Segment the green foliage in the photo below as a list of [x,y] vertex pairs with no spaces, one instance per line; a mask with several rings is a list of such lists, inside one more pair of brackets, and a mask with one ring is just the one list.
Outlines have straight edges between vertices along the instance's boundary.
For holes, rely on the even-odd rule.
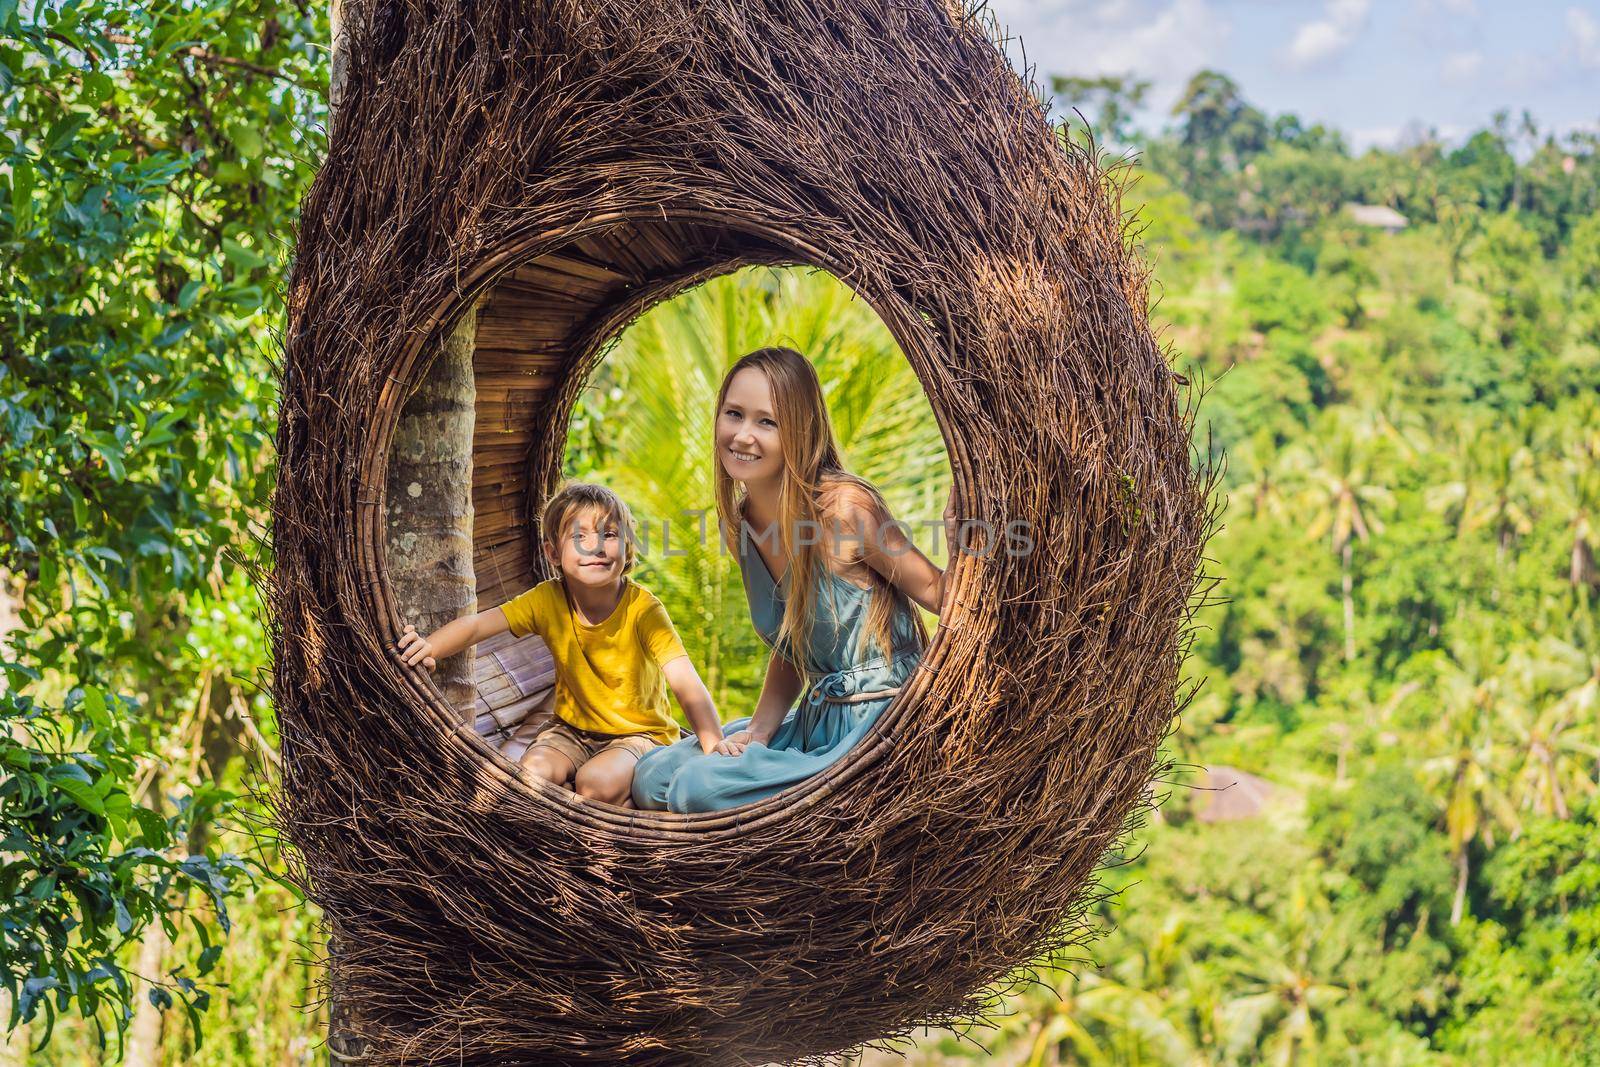
[[1051,88],[1060,109],[1075,113],[1069,124],[1077,134],[1092,130],[1096,136],[1117,145],[1126,145],[1134,138],[1134,116],[1143,105],[1152,82],[1130,76],[1107,75],[1096,77],[1057,76],[1051,78]]
[[[1600,504],[1600,352],[1594,291],[1600,280],[1600,161],[1592,137],[1541,138],[1532,119],[1497,121],[1453,151],[1432,140],[1352,158],[1337,137],[1252,108],[1231,80],[1202,71],[1180,102],[1174,128],[1143,135],[1151,227],[1161,272],[1157,312],[1188,372],[1205,387],[1200,424],[1227,453],[1225,526],[1209,548],[1226,603],[1202,613],[1186,675],[1206,683],[1167,743],[1181,767],[1238,768],[1266,780],[1256,813],[1214,820],[1205,796],[1178,789],[1123,867],[1096,965],[1047,976],[1048,990],[1015,997],[991,1050],[1023,1062],[1121,1064],[1599,1062],[1596,811],[1600,801],[1600,572],[1594,565]],[[1368,229],[1339,208],[1348,200],[1394,205],[1410,218],[1397,234]]]
[[[15,997],[7,1028],[46,1011],[36,1044],[68,1008],[121,1035],[137,1000],[164,1010],[183,1004],[197,1046],[210,976],[228,928],[224,900],[246,890],[241,863],[214,847],[231,747],[237,743],[247,677],[262,661],[253,619],[240,618],[223,644],[199,652],[189,638],[208,623],[197,614],[231,595],[252,599],[240,564],[252,556],[272,475],[271,324],[281,312],[275,286],[296,204],[320,152],[326,29],[319,9],[213,2],[150,5],[119,0],[0,5],[0,276],[0,553],[0,616],[14,601],[16,626],[5,638],[15,663],[0,699],[8,731],[0,740],[13,775],[4,779],[6,980]],[[193,931],[193,963],[130,979],[135,942],[156,924],[167,934]],[[178,797],[168,791],[203,768],[213,771]]]
[[[300,184],[284,181],[295,157],[316,151],[306,94],[293,89],[294,70],[312,63],[316,25],[276,11],[222,4],[147,9],[143,4],[33,4],[33,19],[14,7],[5,20],[0,58],[12,87],[4,96],[5,125],[19,134],[4,147],[10,187],[0,199],[0,249],[8,279],[0,341],[0,478],[19,491],[6,494],[0,516],[0,568],[35,571],[46,587],[74,568],[99,591],[111,583],[146,589],[190,585],[240,533],[217,506],[215,486],[228,486],[239,503],[259,500],[268,474],[259,457],[270,431],[261,330],[275,260]],[[239,56],[278,75],[257,74]]]
[[1464,1009],[1446,1034],[1446,1046],[1477,1062],[1497,1058],[1520,1062],[1566,1064],[1600,1062],[1600,896],[1600,806],[1591,798],[1568,819],[1542,819],[1528,826],[1523,836],[1497,852],[1486,869],[1485,917],[1473,926],[1470,947],[1461,967]]
[[[172,901],[194,892],[209,905],[223,933],[230,929],[226,902],[250,868],[232,853],[188,854],[184,846],[193,827],[225,809],[229,798],[212,783],[200,783],[177,803],[172,815],[133,801],[126,788],[136,775],[127,702],[92,689],[73,691],[70,711],[80,723],[69,733],[62,720],[24,696],[0,691],[0,764],[7,770],[0,786],[0,936],[0,977],[12,1000],[7,1030],[43,1014],[42,1045],[48,1042],[58,1014],[74,1008],[98,1025],[109,1016],[120,1039],[131,1017],[135,987],[118,951],[157,921],[174,937],[182,911]],[[164,1007],[181,1000],[191,1021],[197,1045],[210,994],[195,983],[216,965],[222,946],[211,943],[205,922],[190,914],[200,944],[197,959],[168,969],[167,977],[151,976],[147,996]]]
[[[1208,226],[1287,240],[1332,216],[1348,201],[1392,206],[1416,223],[1440,224],[1450,230],[1449,244],[1457,246],[1474,232],[1478,218],[1520,211],[1526,215],[1545,256],[1553,255],[1580,224],[1600,210],[1600,165],[1593,132],[1572,131],[1562,144],[1525,113],[1514,123],[1506,112],[1452,150],[1430,133],[1397,150],[1352,155],[1340,134],[1289,113],[1270,115],[1251,104],[1238,84],[1219,71],[1203,70],[1194,74],[1173,109],[1173,125],[1157,134],[1134,128],[1127,116],[1143,97],[1133,92],[1142,84],[1130,77],[1090,79],[1057,76],[1053,81],[1065,104],[1090,102],[1094,131],[1139,148],[1150,168],[1177,183],[1194,200],[1196,219]],[[1517,152],[1530,154],[1529,163],[1518,165]]]

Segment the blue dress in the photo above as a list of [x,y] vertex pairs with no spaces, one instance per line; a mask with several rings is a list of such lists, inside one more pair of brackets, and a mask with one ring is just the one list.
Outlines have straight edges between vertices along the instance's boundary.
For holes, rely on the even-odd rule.
[[[814,677],[767,744],[751,743],[739,757],[704,753],[694,736],[650,751],[637,763],[631,792],[637,808],[688,813],[715,811],[765,799],[818,773],[842,757],[866,733],[919,663],[924,650],[912,605],[904,605],[891,622],[893,653],[888,657],[868,638],[862,655],[857,652],[858,635],[866,625],[872,593],[823,566],[812,602],[816,605],[808,647],[808,667]],[[755,546],[741,537],[739,560],[752,622],[769,649],[776,640],[784,608],[784,582],[775,582]],[[750,717],[725,723],[726,735],[747,728]]]

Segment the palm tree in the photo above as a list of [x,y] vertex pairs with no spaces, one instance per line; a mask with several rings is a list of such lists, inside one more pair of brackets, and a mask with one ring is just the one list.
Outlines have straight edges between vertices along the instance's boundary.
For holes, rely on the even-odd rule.
[[1218,1021],[1226,1052],[1232,1062],[1252,1062],[1259,1058],[1284,1067],[1303,1062],[1317,1062],[1326,1029],[1326,1011],[1347,994],[1345,989],[1322,977],[1332,944],[1323,937],[1330,919],[1328,902],[1310,891],[1305,878],[1292,895],[1288,911],[1250,937],[1224,933],[1220,941],[1231,950],[1224,961],[1233,987],[1241,992],[1220,1004]]
[[1089,1066],[1132,1063],[1193,1064],[1194,1047],[1164,1015],[1164,1005],[1158,993],[1131,983],[1127,985],[1099,971],[1079,974],[1063,971],[1042,993],[1026,996],[1001,1027],[999,1043],[1010,1045],[1027,1042],[1026,1067],[1050,1067],[1069,1064]]
[[1352,557],[1355,540],[1368,541],[1372,532],[1384,529],[1375,509],[1393,504],[1393,494],[1373,479],[1371,454],[1357,428],[1342,420],[1330,434],[1314,435],[1310,444],[1298,453],[1297,461],[1303,486],[1302,499],[1314,513],[1305,533],[1311,541],[1326,535],[1341,562],[1341,594],[1344,623],[1344,660],[1348,663],[1355,659]]
[[1600,403],[1590,399],[1577,407],[1576,416],[1579,426],[1588,428],[1586,433],[1569,442],[1560,462],[1556,477],[1539,483],[1547,487],[1545,498],[1550,507],[1565,517],[1570,545],[1568,574],[1569,582],[1585,605],[1592,589],[1600,583],[1600,568],[1596,564],[1597,540],[1600,536],[1600,428]]
[[786,311],[773,325],[774,343],[786,343],[813,358],[822,381],[835,427],[850,468],[880,487],[893,513],[904,520],[929,520],[929,533],[938,526],[951,479],[948,457],[938,425],[920,383],[891,334],[868,305],[843,284],[825,274],[780,273],[774,301]]
[[1452,198],[1442,198],[1435,203],[1435,216],[1449,252],[1449,279],[1452,284],[1459,282],[1467,248],[1481,231],[1483,223],[1483,213],[1476,203]]
[[1248,438],[1229,452],[1229,463],[1237,464],[1248,480],[1242,487],[1246,498],[1249,516],[1254,520],[1266,518],[1279,521],[1287,520],[1290,513],[1290,502],[1285,493],[1285,475],[1287,470],[1282,449],[1278,445],[1272,429],[1261,426]]
[[1429,508],[1440,513],[1454,526],[1458,537],[1468,533],[1470,519],[1480,514],[1483,503],[1479,498],[1480,487],[1488,480],[1483,469],[1481,444],[1488,430],[1483,419],[1467,415],[1452,423],[1448,431],[1448,452],[1451,474],[1448,479],[1431,485],[1424,493],[1424,499]]
[[[712,432],[716,394],[725,366],[743,350],[756,346],[771,312],[761,291],[722,277],[652,310],[622,336],[581,400],[573,422],[597,438],[597,467],[580,473],[614,488],[629,504],[641,526],[637,578],[662,599],[720,707],[752,696],[759,681],[760,645],[750,627],[732,625],[746,614],[736,561],[724,554],[715,527]],[[579,453],[569,446],[569,460]]]
[[1143,1062],[1146,1053],[1155,1055],[1157,1061],[1179,1067],[1209,1067],[1214,1062],[1210,1051],[1216,1047],[1215,1023],[1224,992],[1215,975],[1196,959],[1193,946],[1194,920],[1176,909],[1165,914],[1157,926],[1128,941],[1126,951],[1111,970],[1128,988],[1147,991],[1151,995],[1129,1001],[1123,1032],[1140,1043],[1124,1062]]
[[1597,731],[1596,711],[1600,709],[1600,652],[1554,636],[1546,636],[1534,650],[1520,650],[1512,656],[1510,672],[1522,682],[1520,690],[1535,707],[1549,695],[1555,695],[1530,717],[1523,702],[1502,701],[1503,718],[1521,762],[1512,783],[1518,807],[1542,815],[1565,819],[1569,814],[1568,795],[1596,793],[1600,768],[1600,735]]
[[1458,925],[1463,913],[1470,870],[1470,845],[1480,837],[1492,845],[1495,825],[1514,834],[1521,828],[1515,808],[1504,788],[1504,756],[1494,728],[1504,680],[1486,670],[1489,653],[1481,649],[1466,649],[1460,658],[1443,661],[1438,680],[1443,711],[1433,744],[1444,752],[1423,762],[1423,769],[1445,785],[1445,819],[1457,880],[1450,921]]
[[1523,420],[1514,435],[1495,434],[1479,446],[1483,449],[1482,464],[1487,477],[1490,495],[1472,518],[1474,526],[1491,528],[1495,537],[1498,561],[1503,563],[1515,537],[1527,534],[1533,527],[1533,516],[1529,505],[1535,472],[1533,443],[1538,434],[1530,420]]
[[[475,387],[473,364],[478,308],[469,308],[438,345],[421,381],[408,399],[396,427],[387,465],[386,551],[387,569],[401,616],[427,633],[476,609],[476,582],[473,565],[472,453]],[[440,661],[433,678],[448,702],[468,722],[476,695],[469,649]]]

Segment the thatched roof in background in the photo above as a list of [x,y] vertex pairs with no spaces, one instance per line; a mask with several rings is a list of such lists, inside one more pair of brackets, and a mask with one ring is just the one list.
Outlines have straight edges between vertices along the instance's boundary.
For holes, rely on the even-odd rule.
[[1197,790],[1209,791],[1197,802],[1195,818],[1202,823],[1229,822],[1252,818],[1262,813],[1276,792],[1275,787],[1265,779],[1232,767],[1219,765],[1206,767],[1192,784]]
[[[359,1020],[374,1063],[737,1063],[825,1053],[981,1010],[984,987],[1038,954],[1078,942],[1098,860],[1147,800],[1157,746],[1175,712],[1178,668],[1209,510],[1205,475],[1191,466],[1188,412],[1147,321],[1145,266],[1126,246],[1116,188],[1088,153],[1058,140],[1042,109],[974,19],[933,0],[444,0],[365,6],[354,26],[345,107],[325,165],[306,199],[291,278],[274,518],[274,682],[284,755],[279,817],[300,878],[340,940],[330,979]],[[571,403],[601,344],[642,310],[707,276],[751,262],[804,262],[832,270],[870,302],[899,340],[942,424],[963,513],[992,523],[1030,522],[1035,552],[959,560],[930,654],[870,736],[831,772],[763,805],[693,817],[624,812],[528,781],[456,722],[425,675],[403,667],[392,650],[400,625],[383,567],[384,459],[406,391],[458,310],[540,255],[601,272],[581,288],[518,288],[537,322],[560,325],[544,350],[560,386],[528,416],[541,429],[526,466],[530,509],[548,488]]]

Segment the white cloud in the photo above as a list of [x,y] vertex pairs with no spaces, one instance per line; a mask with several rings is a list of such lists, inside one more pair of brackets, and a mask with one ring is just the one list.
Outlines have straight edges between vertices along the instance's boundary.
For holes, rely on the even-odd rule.
[[1303,68],[1314,66],[1336,57],[1351,46],[1366,24],[1372,0],[1327,0],[1323,16],[1301,26],[1286,51],[1285,58],[1292,67]]
[[[1087,76],[1131,72],[1154,83],[1149,104],[1159,110],[1171,105],[1184,84],[1199,69],[1220,64],[1222,49],[1231,34],[1230,21],[1209,0],[992,0],[991,6],[1000,23],[1022,39],[1029,61],[1038,64],[1041,81],[1054,73]],[[1015,64],[1022,52],[1014,43],[1009,51]]]
[[1359,153],[1370,147],[1392,148],[1401,138],[1403,131],[1403,126],[1396,124],[1358,127],[1347,130],[1347,136],[1351,149]]
[[1456,82],[1469,81],[1482,69],[1484,58],[1481,52],[1474,50],[1454,53],[1444,60],[1441,70],[1443,76],[1446,80]]
[[1437,11],[1446,14],[1464,17],[1470,17],[1478,15],[1478,8],[1476,0],[1420,0],[1420,6],[1424,15],[1431,15]]
[[1600,21],[1591,14],[1577,7],[1568,7],[1566,14],[1567,29],[1571,35],[1571,46],[1578,63],[1585,68],[1600,68]]

